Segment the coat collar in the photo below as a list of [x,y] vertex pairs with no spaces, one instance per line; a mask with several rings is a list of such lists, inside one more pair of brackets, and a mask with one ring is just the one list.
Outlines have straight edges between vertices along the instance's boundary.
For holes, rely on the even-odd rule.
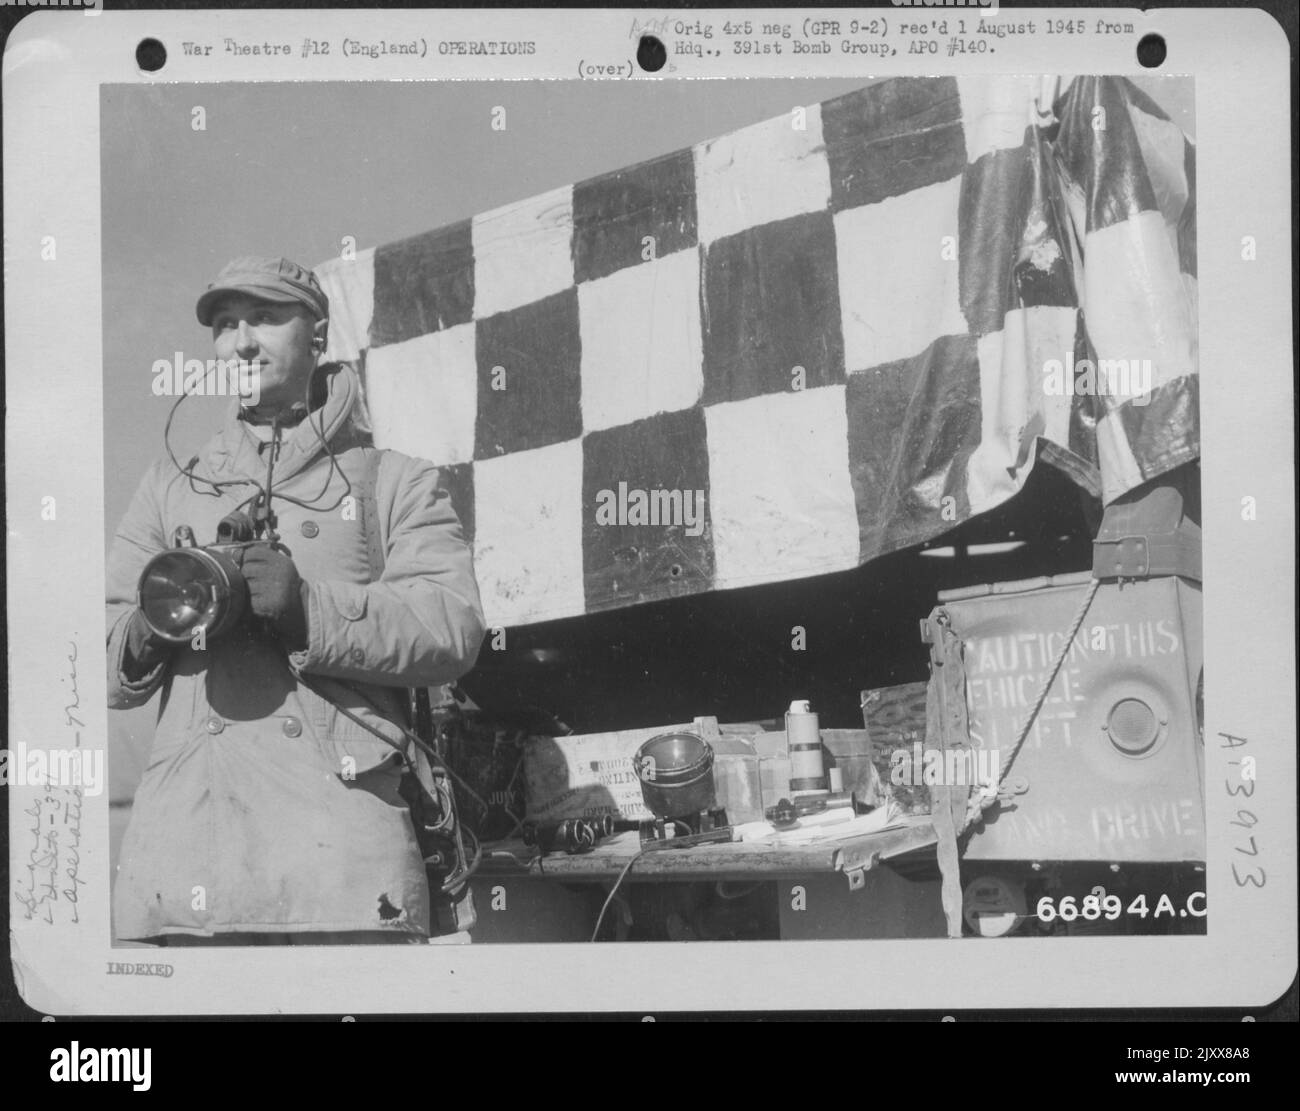
[[[310,465],[324,450],[323,441],[338,451],[354,438],[354,427],[350,421],[360,396],[360,385],[353,368],[341,363],[322,366],[318,373],[327,376],[327,397],[325,403],[294,427],[283,432],[281,450],[275,464],[276,485],[282,479],[288,479]],[[200,457],[213,473],[221,472],[223,478],[246,477],[261,481],[265,476],[266,461],[259,450],[260,440],[240,417],[239,400],[234,400],[228,410],[222,429],[208,444]]]

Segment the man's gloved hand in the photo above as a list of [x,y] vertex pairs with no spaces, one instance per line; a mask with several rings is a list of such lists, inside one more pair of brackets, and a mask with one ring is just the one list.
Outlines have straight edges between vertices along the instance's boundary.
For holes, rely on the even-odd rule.
[[137,608],[132,614],[126,630],[126,658],[123,669],[133,678],[141,678],[169,656],[174,648],[172,644],[157,636],[149,626],[141,610]]
[[286,646],[292,650],[302,650],[308,643],[306,585],[301,579],[293,560],[282,551],[265,544],[258,544],[245,549],[240,569],[248,585],[252,613],[270,623]]

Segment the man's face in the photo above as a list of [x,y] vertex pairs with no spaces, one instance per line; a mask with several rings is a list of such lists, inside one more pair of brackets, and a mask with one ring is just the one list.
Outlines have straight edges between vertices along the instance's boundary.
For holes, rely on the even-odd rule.
[[258,397],[257,411],[269,414],[283,411],[304,399],[308,381],[317,361],[313,340],[323,338],[325,321],[317,321],[305,305],[295,302],[275,302],[240,294],[232,294],[217,303],[212,322],[216,358],[223,360],[233,359],[252,364],[258,388],[254,395]]

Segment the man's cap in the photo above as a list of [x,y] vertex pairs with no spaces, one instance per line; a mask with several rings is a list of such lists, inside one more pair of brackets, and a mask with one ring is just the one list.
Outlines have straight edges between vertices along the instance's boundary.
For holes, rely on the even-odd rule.
[[328,316],[328,299],[313,272],[285,258],[245,256],[233,260],[226,265],[197,301],[196,312],[199,323],[210,327],[216,302],[227,294],[235,293],[277,302],[299,302],[306,306],[319,320]]

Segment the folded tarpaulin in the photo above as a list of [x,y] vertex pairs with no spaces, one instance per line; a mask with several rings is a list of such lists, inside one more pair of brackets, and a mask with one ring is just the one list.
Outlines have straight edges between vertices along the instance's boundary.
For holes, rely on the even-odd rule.
[[714,589],[729,589],[843,570],[938,535],[1012,497],[1040,457],[1106,500],[1198,456],[1193,146],[1163,111],[1126,79],[969,77],[893,79],[681,151],[319,267],[331,303],[330,356],[361,366],[377,443],[437,462],[470,538],[489,623],[517,625]]

